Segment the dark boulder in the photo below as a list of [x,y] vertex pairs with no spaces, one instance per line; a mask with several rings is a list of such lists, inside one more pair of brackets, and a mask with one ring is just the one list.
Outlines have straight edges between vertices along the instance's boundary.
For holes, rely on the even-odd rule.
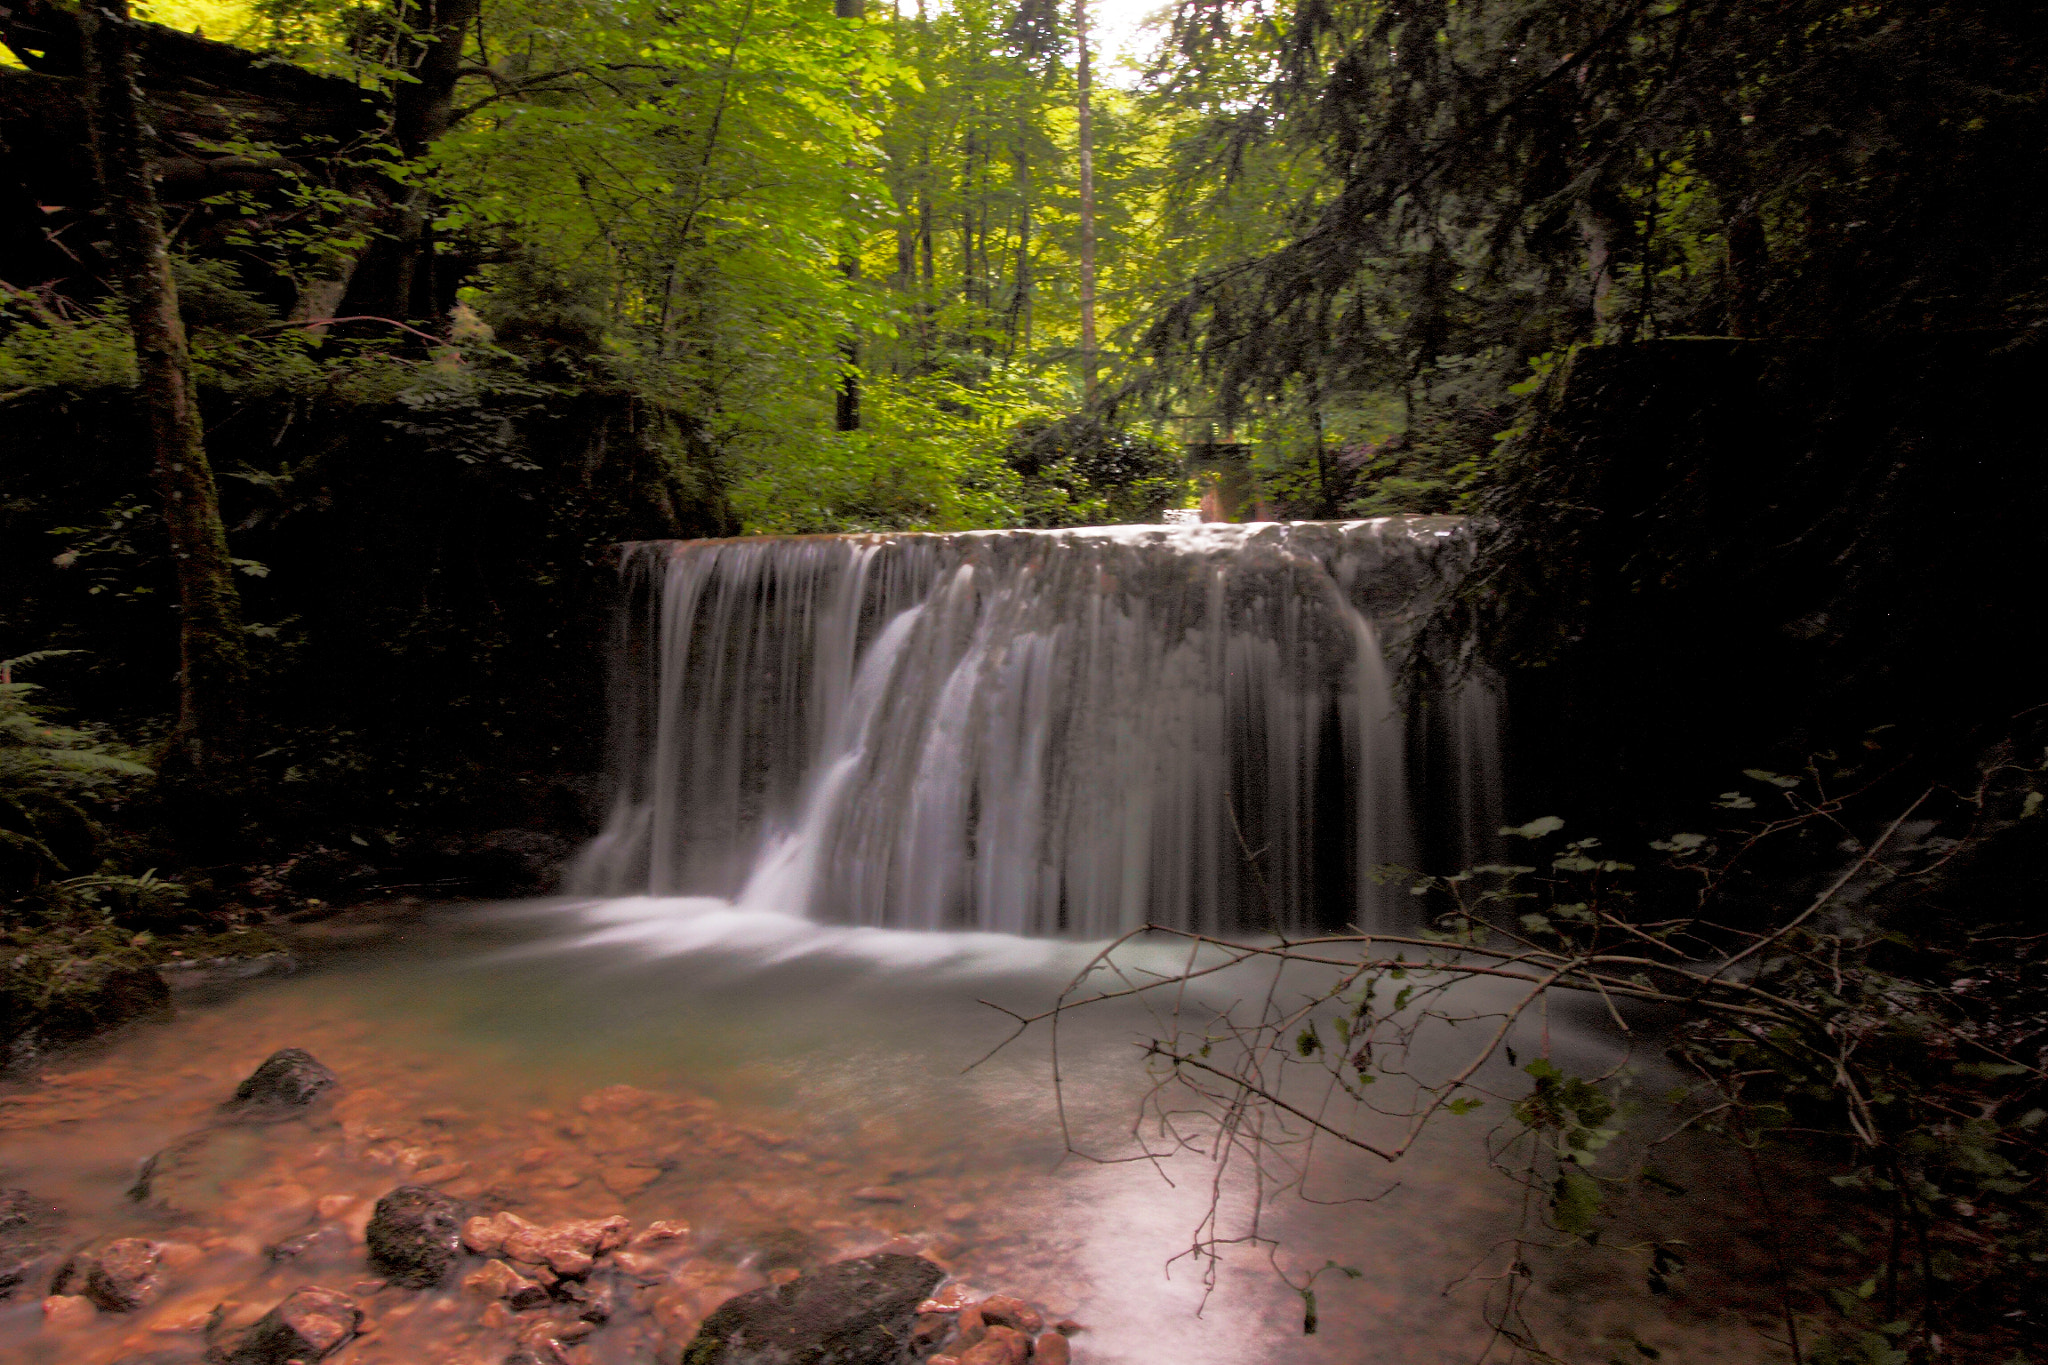
[[780,1286],[767,1287],[729,1299],[708,1316],[683,1354],[682,1365],[895,1365],[903,1356],[917,1306],[944,1277],[940,1267],[920,1257],[881,1253],[831,1264]]
[[469,1211],[465,1205],[427,1186],[402,1186],[379,1199],[366,1230],[370,1267],[401,1287],[420,1289],[436,1286],[445,1278],[460,1254],[460,1232]]
[[275,1052],[239,1084],[232,1098],[223,1105],[224,1109],[239,1116],[256,1117],[286,1117],[306,1108],[338,1083],[338,1076],[301,1048],[285,1048]]
[[34,1281],[54,1257],[56,1234],[63,1220],[57,1208],[21,1189],[0,1189],[0,1300],[4,1300],[25,1287],[32,1293]]
[[356,1335],[363,1316],[353,1299],[337,1291],[315,1286],[304,1286],[293,1292],[255,1323],[227,1356],[228,1365],[288,1365],[288,1361],[309,1365],[331,1354]]

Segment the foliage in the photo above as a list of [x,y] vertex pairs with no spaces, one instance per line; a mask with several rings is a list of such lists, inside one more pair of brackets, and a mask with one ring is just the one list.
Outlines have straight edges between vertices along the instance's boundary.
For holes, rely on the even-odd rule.
[[1100,418],[1079,414],[1057,419],[1028,419],[1017,427],[1006,452],[1008,463],[1025,479],[1025,525],[1044,526],[1158,522],[1163,511],[1187,504],[1191,489],[1180,450],[1159,437],[1114,426]]
[[57,724],[29,699],[38,686],[13,679],[14,672],[46,661],[54,655],[48,651],[0,661],[0,894],[19,895],[66,873],[92,870],[104,832],[93,810],[152,772],[134,752],[110,744],[102,734]]

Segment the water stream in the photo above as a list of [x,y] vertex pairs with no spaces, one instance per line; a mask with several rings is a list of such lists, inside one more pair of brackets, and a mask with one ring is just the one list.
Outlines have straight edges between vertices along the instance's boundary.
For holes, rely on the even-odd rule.
[[646,892],[715,896],[831,922],[1099,939],[1151,923],[1227,934],[1399,922],[1401,894],[1373,879],[1380,865],[1475,860],[1499,821],[1497,702],[1482,684],[1396,702],[1387,655],[1462,533],[1453,518],[1404,517],[1359,522],[1116,528],[1039,532],[780,538],[636,545],[627,554],[616,806],[604,833],[577,866],[574,888],[600,896]]

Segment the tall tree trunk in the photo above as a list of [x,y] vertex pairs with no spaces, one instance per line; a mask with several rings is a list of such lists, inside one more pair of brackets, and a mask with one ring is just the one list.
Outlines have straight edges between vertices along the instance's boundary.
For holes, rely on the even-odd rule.
[[1756,337],[1766,330],[1762,297],[1769,260],[1768,243],[1760,211],[1752,198],[1743,202],[1725,228],[1725,273],[1727,308],[1727,330],[1731,336]]
[[[334,306],[341,315],[437,321],[453,295],[453,282],[435,276],[427,195],[417,186],[402,191],[382,214],[381,232],[371,240],[348,280],[344,298]],[[405,161],[417,158],[452,126],[462,50],[480,12],[481,0],[415,0],[403,7],[403,17],[419,37],[404,63],[412,79],[398,83],[393,93],[391,136]]]
[[151,133],[142,115],[125,0],[91,0],[82,10],[86,87],[96,170],[101,182],[110,251],[129,316],[151,444],[152,470],[162,504],[180,603],[180,705],[178,722],[165,757],[166,774],[218,789],[232,780],[241,737],[247,665],[238,598],[191,378],[189,356],[159,208],[149,170]]
[[1095,226],[1091,100],[1091,61],[1089,43],[1087,0],[1074,0],[1074,19],[1077,36],[1077,104],[1080,216],[1080,313],[1084,403],[1092,409],[1096,400],[1097,370]]

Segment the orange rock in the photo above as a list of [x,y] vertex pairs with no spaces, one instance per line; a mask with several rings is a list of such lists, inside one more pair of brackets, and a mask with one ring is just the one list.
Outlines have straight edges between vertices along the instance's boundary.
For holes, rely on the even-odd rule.
[[493,1259],[463,1279],[462,1286],[465,1290],[493,1300],[501,1300],[520,1310],[535,1307],[547,1301],[547,1292],[542,1285],[526,1277],[502,1260]]
[[1054,1330],[1037,1337],[1031,1358],[1039,1365],[1071,1365],[1071,1348],[1065,1336]]
[[1031,1349],[1031,1338],[1006,1326],[990,1326],[981,1340],[959,1356],[960,1365],[1025,1365]]
[[677,1220],[657,1220],[652,1222],[642,1231],[631,1239],[630,1245],[636,1249],[659,1243],[687,1238],[690,1233],[690,1224]]
[[43,1300],[42,1311],[45,1328],[55,1331],[67,1331],[91,1324],[97,1311],[91,1301],[81,1295],[50,1295]]
[[919,1312],[914,1318],[909,1339],[914,1353],[931,1349],[942,1343],[952,1330],[953,1324],[951,1314]]
[[600,1168],[600,1179],[605,1186],[621,1198],[630,1198],[643,1190],[662,1175],[660,1167],[625,1164],[615,1164]]
[[1008,1295],[993,1295],[982,1301],[978,1307],[984,1321],[1009,1327],[1029,1336],[1036,1336],[1044,1326],[1043,1317],[1022,1300]]
[[495,1255],[503,1248],[508,1237],[516,1233],[539,1232],[538,1227],[513,1213],[502,1211],[494,1215],[473,1217],[466,1221],[462,1235],[463,1244],[476,1254],[487,1256]]
[[972,1301],[971,1290],[961,1281],[953,1281],[943,1286],[917,1308],[918,1313],[956,1313],[967,1307]]
[[203,1260],[206,1254],[202,1248],[189,1242],[167,1241],[159,1245],[161,1261],[166,1268],[173,1270],[183,1270]]
[[955,1348],[962,1351],[978,1343],[986,1333],[987,1326],[977,1307],[970,1306],[960,1311],[957,1323],[959,1335],[954,1344]]

